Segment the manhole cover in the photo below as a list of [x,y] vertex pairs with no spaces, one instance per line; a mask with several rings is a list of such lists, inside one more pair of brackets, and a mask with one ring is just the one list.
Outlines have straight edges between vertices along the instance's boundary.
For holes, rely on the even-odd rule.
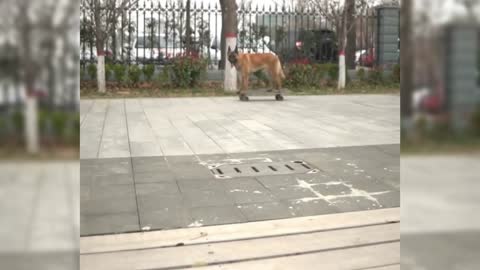
[[295,174],[312,173],[316,173],[319,171],[316,168],[304,161],[291,161],[287,162],[266,162],[254,163],[232,164],[223,164],[210,169],[213,175],[218,178],[225,178],[244,177],[253,176],[276,175]]

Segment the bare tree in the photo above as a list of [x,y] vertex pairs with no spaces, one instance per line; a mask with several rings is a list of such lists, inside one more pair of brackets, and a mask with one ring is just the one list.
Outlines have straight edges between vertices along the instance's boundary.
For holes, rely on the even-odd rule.
[[109,34],[116,30],[115,27],[119,18],[124,11],[137,4],[139,0],[84,0],[85,5],[90,13],[94,25],[93,29],[95,36],[95,42],[97,53],[97,78],[98,90],[102,93],[106,91],[105,64],[105,53],[104,49],[106,45],[106,41]]

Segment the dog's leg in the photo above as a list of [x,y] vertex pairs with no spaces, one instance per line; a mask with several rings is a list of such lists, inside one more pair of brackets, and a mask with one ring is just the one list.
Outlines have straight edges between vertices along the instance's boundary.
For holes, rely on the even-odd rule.
[[241,88],[239,92],[239,97],[241,101],[248,101],[249,99],[247,95],[248,79],[248,70],[244,69],[242,69],[241,72]]

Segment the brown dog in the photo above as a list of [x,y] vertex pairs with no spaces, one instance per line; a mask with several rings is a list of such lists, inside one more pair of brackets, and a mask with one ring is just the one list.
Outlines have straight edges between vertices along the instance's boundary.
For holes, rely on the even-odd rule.
[[241,100],[248,100],[247,93],[249,75],[254,72],[260,70],[267,70],[270,76],[272,85],[277,91],[276,100],[284,100],[280,92],[282,81],[285,78],[279,58],[274,53],[239,53],[237,47],[233,52],[229,46],[228,51],[228,59],[231,64],[235,66],[241,77],[241,85],[239,93]]

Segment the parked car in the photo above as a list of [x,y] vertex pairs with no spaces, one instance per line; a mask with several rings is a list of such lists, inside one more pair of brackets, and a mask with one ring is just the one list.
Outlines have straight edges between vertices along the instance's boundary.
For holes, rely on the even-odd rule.
[[437,113],[441,111],[444,104],[444,100],[440,86],[436,91],[432,91],[430,88],[424,87],[414,91],[412,97],[412,104],[414,110],[420,112],[433,113]]
[[376,61],[376,59],[375,48],[369,48],[371,49],[364,50],[360,50],[356,52],[355,59],[355,63],[357,66],[372,67],[375,65]]
[[292,63],[303,64],[317,63],[338,62],[338,46],[335,32],[327,29],[322,29],[320,30],[310,30],[304,31],[299,34],[299,38],[295,42],[293,48],[289,48],[282,50],[281,54],[288,62]]
[[183,54],[185,51],[179,40],[168,39],[163,36],[154,36],[153,38],[150,36],[138,36],[134,41],[133,46],[125,46],[125,49],[128,51],[127,58],[129,54],[132,61],[137,61],[144,62],[149,60],[156,61],[162,63],[169,59],[179,55]]

